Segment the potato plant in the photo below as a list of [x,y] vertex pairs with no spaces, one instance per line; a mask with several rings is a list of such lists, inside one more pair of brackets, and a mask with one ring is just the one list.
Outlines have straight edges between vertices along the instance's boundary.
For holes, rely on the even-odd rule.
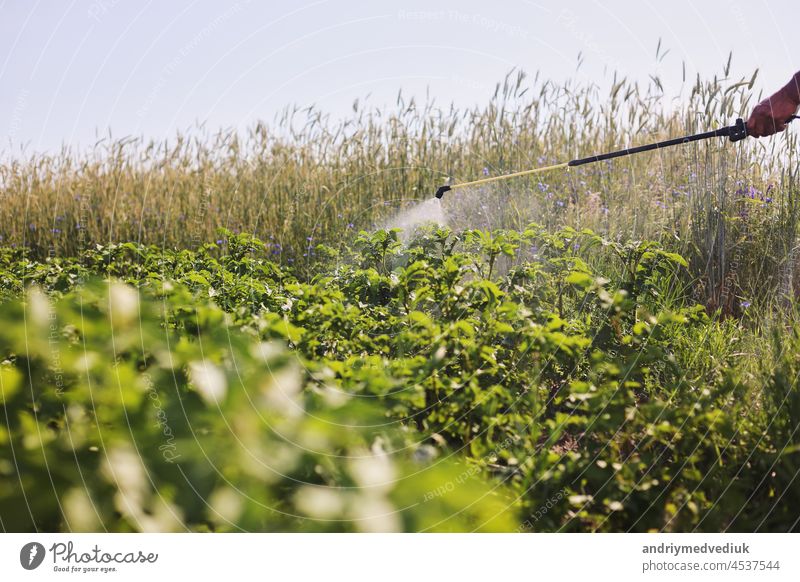
[[588,230],[552,230],[533,224],[522,230],[453,232],[434,227],[403,243],[397,230],[361,232],[350,246],[315,246],[315,262],[302,272],[272,261],[268,245],[251,235],[221,231],[219,243],[178,251],[130,243],[97,246],[74,257],[39,261],[20,248],[0,251],[0,335],[3,425],[0,429],[0,515],[6,530],[425,531],[782,531],[798,529],[800,396],[796,382],[800,327],[771,343],[738,320],[719,320],[694,301],[683,283],[687,261],[650,241],[615,242]]

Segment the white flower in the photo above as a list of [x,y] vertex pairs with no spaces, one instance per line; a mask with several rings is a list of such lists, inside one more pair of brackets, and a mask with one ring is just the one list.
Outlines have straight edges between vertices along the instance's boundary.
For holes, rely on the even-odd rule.
[[339,516],[343,509],[343,502],[341,494],[336,491],[324,486],[305,486],[300,488],[295,496],[295,504],[298,510],[311,517],[319,519],[332,519]]
[[81,488],[76,487],[68,491],[64,496],[62,500],[62,504],[69,529],[73,532],[94,532],[99,530],[102,526],[98,517],[98,511],[85,491]]
[[284,353],[284,347],[277,342],[273,341],[262,342],[253,346],[251,349],[251,354],[256,358],[264,362],[268,362],[276,358]]
[[427,464],[433,461],[439,455],[437,450],[434,446],[427,444],[422,445],[414,451],[413,456],[413,460],[421,464]]
[[192,384],[204,400],[209,404],[218,403],[225,398],[227,390],[227,382],[224,373],[217,366],[210,362],[204,360],[201,362],[193,362],[189,364],[189,376]]
[[354,503],[352,510],[352,517],[357,528],[364,533],[392,533],[402,531],[402,523],[399,515],[393,506],[386,500],[380,497],[362,496]]
[[51,307],[48,299],[42,291],[37,287],[33,287],[28,291],[26,299],[29,317],[33,324],[39,327],[46,327],[48,324],[48,320],[51,311]]
[[387,454],[381,453],[379,454],[362,457],[354,459],[350,462],[349,469],[350,474],[359,486],[368,489],[372,492],[377,493],[388,491],[393,487],[396,474],[395,469]]
[[325,384],[317,390],[326,404],[332,408],[338,408],[347,403],[352,396],[335,385]]
[[290,365],[272,374],[262,387],[264,405],[270,410],[290,418],[295,418],[302,415],[304,410],[301,394],[302,380],[300,371],[295,365]]
[[108,451],[102,471],[107,481],[117,487],[118,493],[115,497],[115,503],[117,510],[126,515],[135,514],[141,509],[146,497],[148,485],[147,477],[141,460],[134,449],[129,445],[121,445],[113,448]]
[[121,282],[115,282],[111,284],[109,291],[109,308],[111,319],[113,325],[125,327],[136,319],[139,313],[139,295],[137,290]]
[[146,512],[141,512],[131,517],[135,522],[143,533],[159,533],[178,532],[185,531],[186,527],[183,520],[183,513],[179,507],[172,503],[167,501],[160,496],[154,496],[151,503]]
[[235,523],[242,511],[243,507],[243,502],[242,497],[231,488],[226,487],[215,490],[211,495],[208,502],[210,506],[212,520],[218,523]]

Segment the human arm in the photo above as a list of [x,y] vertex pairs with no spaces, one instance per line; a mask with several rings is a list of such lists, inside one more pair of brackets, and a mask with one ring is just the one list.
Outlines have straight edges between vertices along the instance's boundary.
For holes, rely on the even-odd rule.
[[788,83],[773,95],[759,103],[753,110],[747,122],[748,135],[758,138],[772,135],[785,129],[787,120],[796,113],[800,103],[800,71]]

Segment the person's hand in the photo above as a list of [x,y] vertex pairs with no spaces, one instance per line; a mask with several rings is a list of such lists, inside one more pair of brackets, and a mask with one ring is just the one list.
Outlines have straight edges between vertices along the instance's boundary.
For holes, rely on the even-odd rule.
[[785,129],[787,120],[797,112],[798,103],[785,87],[769,98],[762,101],[755,107],[746,123],[748,135],[756,138],[770,136]]

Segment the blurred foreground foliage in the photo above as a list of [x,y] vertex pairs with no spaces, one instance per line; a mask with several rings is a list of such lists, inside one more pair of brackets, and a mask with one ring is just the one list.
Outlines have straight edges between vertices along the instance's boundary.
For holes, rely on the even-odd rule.
[[304,280],[269,260],[264,243],[249,235],[222,232],[221,244],[175,252],[128,243],[99,246],[76,257],[34,261],[21,249],[0,249],[0,383],[4,421],[0,429],[0,517],[4,530],[219,531],[652,531],[782,531],[798,529],[800,451],[799,328],[790,326],[770,343],[731,318],[720,322],[689,300],[680,275],[685,259],[644,240],[620,244],[585,230],[548,231],[534,224],[523,231],[424,231],[404,244],[396,231],[362,232],[349,250],[318,246],[312,274]]

